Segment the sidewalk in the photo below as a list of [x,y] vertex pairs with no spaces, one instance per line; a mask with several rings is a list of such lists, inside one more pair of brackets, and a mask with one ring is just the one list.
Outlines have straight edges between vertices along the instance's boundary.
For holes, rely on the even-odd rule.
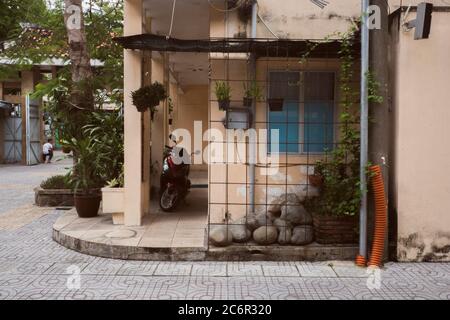
[[113,260],[85,255],[64,248],[51,240],[51,227],[61,212],[52,211],[29,224],[15,230],[0,231],[0,299],[262,299],[450,299],[450,264],[443,263],[429,264],[424,263],[408,264],[389,263],[378,275],[367,274],[365,269],[357,268],[350,262],[305,263],[301,262],[166,262]]
[[42,179],[57,173],[64,173],[71,160],[33,167],[13,166],[0,166],[0,299],[212,299],[446,299],[450,299],[450,263],[389,263],[378,273],[366,273],[366,269],[357,268],[350,262],[335,261],[314,263],[298,262],[173,262],[113,260],[85,255],[62,247],[52,240],[52,226],[64,212],[46,208],[33,207],[34,194],[32,190]]

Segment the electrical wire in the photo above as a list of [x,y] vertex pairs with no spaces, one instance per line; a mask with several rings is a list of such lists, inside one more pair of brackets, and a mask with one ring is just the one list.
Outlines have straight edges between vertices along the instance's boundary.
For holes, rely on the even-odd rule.
[[259,12],[257,15],[260,20],[269,31],[275,38],[279,39],[279,38],[272,30],[268,25],[262,18],[259,14]]
[[209,5],[215,10],[221,12],[230,12],[234,11],[238,9],[242,6],[242,2],[240,3],[238,2],[236,6],[230,9],[221,9],[212,4],[211,0],[208,0]]
[[172,10],[171,21],[168,36],[167,34],[166,39],[169,39],[171,36],[173,28],[174,18],[176,3],[177,0],[173,0],[173,5]]

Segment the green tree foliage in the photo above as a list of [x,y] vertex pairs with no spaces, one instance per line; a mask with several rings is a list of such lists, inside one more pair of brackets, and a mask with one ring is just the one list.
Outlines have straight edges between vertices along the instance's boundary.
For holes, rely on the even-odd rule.
[[21,31],[20,23],[36,23],[40,22],[40,18],[46,11],[45,0],[2,0],[0,3],[0,11],[1,15],[0,22],[0,42],[13,38],[19,35]]
[[[51,7],[40,6],[36,4],[44,2],[40,0],[28,0],[24,1],[14,0],[7,0],[6,3],[21,3],[12,7],[10,16],[15,17],[11,27],[1,29],[6,34],[2,37],[10,41],[7,47],[0,55],[16,61],[16,70],[23,70],[34,64],[54,58],[69,60],[67,34],[64,22],[64,1],[60,0],[53,1]],[[123,26],[123,0],[104,1],[100,0],[90,0],[84,10],[85,28],[89,51],[92,59],[101,61],[103,66],[95,70],[95,77],[99,87],[119,89],[123,87],[123,50],[118,44],[114,42],[113,38],[122,34]],[[10,69],[4,66],[0,66],[0,76]],[[4,3],[0,2],[0,11],[2,15],[1,23],[8,23],[3,21],[3,9]],[[18,24],[21,20],[27,24],[22,27]],[[32,3],[33,10],[28,8],[27,3]]]

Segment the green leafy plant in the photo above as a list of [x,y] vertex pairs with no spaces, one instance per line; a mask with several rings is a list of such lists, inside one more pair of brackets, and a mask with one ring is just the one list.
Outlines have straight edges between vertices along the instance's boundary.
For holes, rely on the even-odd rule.
[[99,193],[99,189],[105,185],[105,181],[102,177],[102,169],[104,166],[104,162],[109,161],[106,154],[102,153],[101,151],[94,147],[95,143],[94,139],[88,136],[81,139],[72,138],[70,141],[63,141],[63,145],[70,147],[77,155],[75,159],[70,180],[76,193],[87,195]]
[[360,171],[360,135],[358,127],[358,121],[359,113],[353,109],[355,99],[359,93],[353,90],[351,86],[351,82],[353,75],[354,60],[352,54],[352,48],[354,44],[354,36],[356,28],[352,27],[352,29],[341,37],[341,45],[340,54],[341,58],[340,89],[342,96],[340,119],[341,124],[339,142],[337,146],[329,152],[328,161],[316,163],[315,170],[323,177],[323,183],[318,197],[307,200],[306,205],[310,210],[318,214],[338,216],[356,216],[359,212],[361,198],[359,169]]
[[230,101],[231,97],[231,89],[230,85],[223,81],[217,81],[215,84],[215,94],[217,98],[218,101]]
[[72,189],[72,186],[71,179],[70,175],[57,175],[50,177],[45,180],[41,182],[40,187],[43,189]]
[[262,91],[260,87],[256,81],[252,81],[251,83],[244,82],[243,84],[244,90],[244,98],[254,99],[257,100],[261,100],[263,96]]
[[153,112],[157,111],[156,110],[156,106],[158,106],[161,101],[167,98],[166,88],[159,82],[154,82],[152,85],[144,86],[137,90],[132,92],[132,99],[133,103],[136,107],[139,112],[144,112],[149,109]]
[[379,91],[380,83],[375,79],[375,75],[372,71],[368,71],[366,74],[367,81],[368,85],[368,98],[369,102],[374,103],[382,103],[383,101],[383,97],[379,95]]
[[114,178],[108,181],[107,182],[107,186],[111,188],[123,188],[124,186],[124,168],[122,165],[122,169],[117,178]]
[[89,120],[89,124],[84,126],[82,131],[85,137],[87,137],[92,140],[92,148],[98,152],[103,157],[104,161],[101,161],[97,164],[99,165],[98,172],[101,178],[105,183],[116,179],[120,180],[120,177],[123,176],[124,154],[124,128],[123,117],[121,113],[117,111],[113,112],[102,112],[98,111],[91,114]]

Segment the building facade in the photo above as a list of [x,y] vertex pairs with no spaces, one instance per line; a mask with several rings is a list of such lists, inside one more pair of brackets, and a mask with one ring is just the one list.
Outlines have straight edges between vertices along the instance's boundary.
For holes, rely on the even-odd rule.
[[[343,93],[340,84],[342,62],[339,57],[339,47],[333,47],[334,39],[339,39],[356,24],[360,13],[360,1],[331,1],[324,9],[306,0],[257,0],[257,11],[234,10],[223,1],[182,1],[173,6],[172,1],[150,0],[125,0],[125,37],[147,34],[161,36],[156,40],[164,42],[158,51],[154,47],[125,49],[125,179],[123,220],[126,225],[141,225],[145,215],[152,214],[150,203],[150,189],[158,187],[162,155],[170,133],[188,131],[193,139],[183,145],[193,152],[201,151],[192,158],[194,170],[208,173],[208,217],[209,227],[237,220],[254,212],[267,212],[269,206],[281,195],[294,193],[303,198],[316,194],[318,190],[308,182],[308,177],[313,171],[317,160],[326,160],[327,153],[339,142]],[[415,18],[415,5],[420,1],[414,1],[410,9],[401,6],[401,1],[389,1],[390,19],[389,49],[386,59],[390,69],[389,90],[390,153],[388,159],[379,159],[389,176],[389,214],[395,218],[390,225],[396,246],[396,258],[403,261],[449,260],[450,230],[450,203],[446,196],[450,189],[450,181],[444,174],[450,162],[446,138],[450,132],[446,123],[450,116],[447,106],[449,99],[447,87],[450,64],[448,44],[445,40],[450,28],[450,13],[445,1],[435,1],[430,39],[416,41],[412,32],[406,30],[402,23]],[[271,150],[270,137],[253,147],[242,139],[243,156],[229,149],[226,128],[236,127],[230,117],[239,117],[245,135],[249,126],[257,130],[277,129],[280,141],[278,152]],[[148,112],[140,114],[132,104],[131,92],[154,81],[163,82],[171,99],[161,103],[153,120]],[[257,100],[247,113],[241,110],[246,86],[256,82],[263,98]],[[231,111],[221,110],[215,91],[216,83],[226,83],[231,90]],[[356,94],[359,87],[359,55],[355,52],[351,83]],[[196,49],[167,49],[169,45],[182,45],[176,40],[208,40],[191,44]],[[269,99],[284,98],[282,111],[271,109]],[[263,157],[254,162],[252,152],[260,146],[264,146]],[[306,56],[292,53],[298,47],[307,53],[309,46],[318,50]],[[266,174],[272,158],[278,158],[275,173]],[[229,160],[230,154],[236,157],[230,162],[215,161],[220,154]],[[249,45],[248,52],[237,52],[236,46]],[[258,43],[247,40],[257,37]],[[209,48],[198,48],[206,43]]]

